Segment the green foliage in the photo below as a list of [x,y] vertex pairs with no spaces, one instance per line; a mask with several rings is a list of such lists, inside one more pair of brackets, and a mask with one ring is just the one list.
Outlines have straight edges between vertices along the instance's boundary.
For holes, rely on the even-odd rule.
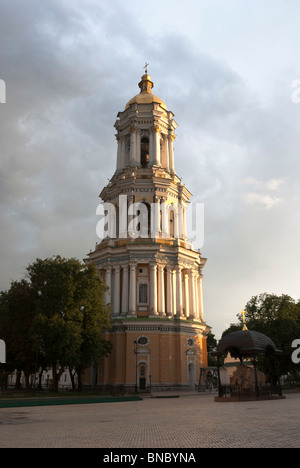
[[57,256],[43,260],[38,259],[27,267],[28,281],[13,282],[9,291],[0,293],[0,336],[7,342],[7,348],[16,367],[20,366],[25,373],[24,365],[27,363],[28,372],[38,365],[52,367],[54,380],[54,391],[57,387],[59,378],[65,367],[75,368],[80,374],[93,363],[97,364],[110,349],[110,344],[103,340],[103,332],[110,324],[110,310],[104,303],[105,286],[94,264],[83,264],[74,258],[68,259]]
[[215,335],[210,331],[207,336],[207,344],[208,362],[208,366],[217,366],[217,358],[213,356],[211,356],[211,352],[215,351],[217,346],[217,340],[215,339]]
[[30,329],[34,316],[34,303],[31,285],[25,280],[11,282],[10,290],[0,293],[0,336],[6,343],[7,360],[6,371],[12,371],[16,369],[19,371],[24,370],[26,380],[28,383],[29,375],[34,370],[35,356],[35,347],[33,342],[28,339],[27,331]]
[[[275,344],[277,348],[283,351],[283,356],[279,358],[281,374],[287,374],[299,371],[296,364],[292,363],[291,355],[293,351],[291,346],[294,339],[300,338],[300,301],[296,301],[289,296],[284,294],[280,296],[264,293],[253,297],[247,302],[245,308],[246,312],[246,324],[248,329],[257,331],[262,333],[269,337]],[[224,331],[223,336],[228,333],[242,328],[242,318],[239,313],[239,322],[231,325],[228,329]],[[260,358],[260,366],[263,371],[270,374],[269,363],[265,360]]]

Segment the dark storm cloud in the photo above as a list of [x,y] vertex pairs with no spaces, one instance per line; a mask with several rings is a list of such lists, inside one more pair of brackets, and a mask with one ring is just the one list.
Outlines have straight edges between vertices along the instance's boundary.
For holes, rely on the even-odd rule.
[[[292,65],[293,54],[288,50],[285,70],[270,84],[261,78],[270,69],[279,70],[277,52],[287,43],[287,25],[279,30],[281,9],[273,9],[265,40],[263,21],[258,21],[250,8],[245,11],[232,2],[190,1],[185,9],[173,2],[152,2],[151,10],[139,2],[102,1],[14,0],[0,3],[0,79],[6,80],[7,102],[0,105],[0,184],[1,258],[0,289],[8,288],[10,280],[20,278],[27,264],[36,258],[56,254],[83,258],[96,242],[96,208],[100,191],[115,170],[116,148],[114,125],[117,114],[131,97],[139,92],[138,85],[145,60],[150,62],[149,71],[155,85],[153,92],[164,100],[179,124],[175,146],[175,168],[196,200],[205,203],[205,240],[202,252],[208,257],[204,285],[206,320],[219,334],[252,295],[265,291],[298,295],[299,219],[299,106],[291,101],[290,82],[299,77]],[[262,46],[252,50],[248,25],[257,27],[255,41]],[[268,9],[255,2],[261,18],[268,18]],[[275,260],[277,249],[282,253],[279,262]],[[271,37],[277,49],[271,49]],[[292,71],[287,73],[289,63]]]

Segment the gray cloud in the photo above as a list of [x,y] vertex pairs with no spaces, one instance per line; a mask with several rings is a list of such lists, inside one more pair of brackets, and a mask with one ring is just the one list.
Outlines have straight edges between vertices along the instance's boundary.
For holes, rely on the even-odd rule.
[[[291,101],[291,82],[298,77],[289,45],[297,38],[289,39],[287,24],[279,31],[280,16],[289,17],[286,3],[277,0],[265,33],[262,20],[256,23],[256,47],[252,43],[253,33],[246,30],[256,22],[252,9],[258,8],[262,19],[269,19],[269,10],[256,1],[245,11],[234,2],[190,2],[190,8],[181,9],[181,4],[153,2],[151,12],[135,0],[128,5],[118,1],[58,1],[17,0],[0,4],[0,78],[6,80],[7,102],[0,105],[0,186],[1,258],[0,289],[7,288],[11,279],[21,278],[27,264],[36,258],[56,254],[83,258],[96,242],[96,208],[100,191],[115,170],[116,144],[113,125],[117,114],[131,97],[138,93],[138,84],[145,60],[150,62],[149,70],[155,85],[153,92],[163,99],[179,124],[175,146],[175,163],[178,174],[194,196],[193,200],[205,203],[205,241],[202,253],[208,257],[204,283],[206,319],[218,336],[251,297],[264,291],[299,295],[299,277],[297,263],[299,256],[299,209],[300,189],[298,179],[299,118],[300,106]],[[296,33],[294,17],[299,8],[294,5],[291,11],[291,29]],[[281,66],[276,49],[282,52],[283,43],[287,51]],[[276,79],[268,83],[273,70],[277,72]],[[272,36],[277,47],[271,49]]]

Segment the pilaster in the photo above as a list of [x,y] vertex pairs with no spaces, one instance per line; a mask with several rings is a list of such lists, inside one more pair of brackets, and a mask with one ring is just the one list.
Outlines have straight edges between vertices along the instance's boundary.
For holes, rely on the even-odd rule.
[[181,271],[182,273],[182,268],[179,264],[176,267],[176,316],[179,318],[183,316],[183,311],[182,298],[183,300],[182,291],[182,276]]
[[157,306],[157,265],[151,263],[150,266],[150,315],[154,316],[158,315]]
[[136,271],[137,265],[135,262],[134,264],[130,264],[130,272],[129,301],[129,316],[133,316],[132,317],[136,316]]
[[113,309],[113,316],[118,316],[120,313],[120,267],[121,266],[118,265],[114,266],[114,290]]
[[126,316],[128,312],[128,301],[129,297],[128,297],[129,277],[128,266],[129,265],[125,264],[123,265],[122,266],[123,277],[122,280],[122,316]]

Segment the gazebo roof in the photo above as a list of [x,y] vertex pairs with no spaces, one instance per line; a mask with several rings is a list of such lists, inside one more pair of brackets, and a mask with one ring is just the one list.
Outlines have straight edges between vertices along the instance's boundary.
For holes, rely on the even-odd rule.
[[252,356],[257,354],[270,352],[274,354],[281,354],[283,351],[277,350],[275,345],[273,341],[265,335],[259,332],[250,330],[240,330],[228,334],[223,337],[219,342],[216,351],[211,354],[218,356],[226,355],[229,351],[233,357],[237,357]]

